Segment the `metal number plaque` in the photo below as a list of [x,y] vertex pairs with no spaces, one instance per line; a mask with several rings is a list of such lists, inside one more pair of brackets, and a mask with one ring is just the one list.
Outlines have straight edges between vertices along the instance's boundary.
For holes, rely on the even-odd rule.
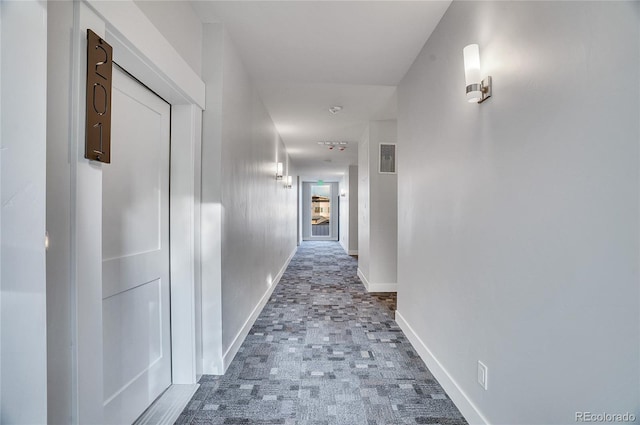
[[86,129],[85,158],[105,163],[110,163],[111,102],[112,88],[112,47],[91,30],[87,30],[87,61],[86,96]]

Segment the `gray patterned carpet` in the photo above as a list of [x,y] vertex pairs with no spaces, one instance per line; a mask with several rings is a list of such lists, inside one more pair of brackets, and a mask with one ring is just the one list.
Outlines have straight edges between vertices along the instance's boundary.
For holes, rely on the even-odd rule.
[[175,424],[236,424],[363,425],[420,424],[462,425],[467,423],[431,374],[394,321],[395,294],[368,294],[356,276],[357,260],[346,255],[340,245],[334,242],[305,242],[301,246],[229,368],[224,376],[203,376],[201,386]]

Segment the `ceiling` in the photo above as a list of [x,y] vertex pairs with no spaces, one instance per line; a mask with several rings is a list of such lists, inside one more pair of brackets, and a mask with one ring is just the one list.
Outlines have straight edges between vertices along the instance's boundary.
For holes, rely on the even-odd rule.
[[[396,118],[396,86],[404,76],[449,5],[451,1],[237,1],[191,1],[193,8],[204,23],[223,23],[256,85],[263,101],[285,144],[293,162],[301,174],[328,177],[343,174],[346,165],[357,165],[357,144],[369,120]],[[318,141],[348,141],[345,151],[318,145]],[[328,108],[335,105],[344,107],[338,114],[331,114]]]

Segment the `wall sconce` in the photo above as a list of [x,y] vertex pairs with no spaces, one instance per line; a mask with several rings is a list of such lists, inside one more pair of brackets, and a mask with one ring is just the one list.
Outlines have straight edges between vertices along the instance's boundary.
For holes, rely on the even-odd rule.
[[292,176],[288,175],[286,179],[285,188],[290,189],[292,188]]
[[283,164],[282,162],[278,162],[277,164],[276,175],[276,180],[282,180],[283,178]]
[[340,193],[341,198],[342,197],[346,197],[346,192],[343,188]]
[[492,94],[492,80],[491,76],[481,79],[480,69],[479,46],[476,44],[471,44],[464,47],[463,52],[465,70],[466,90],[467,101],[470,103],[481,103],[488,99]]

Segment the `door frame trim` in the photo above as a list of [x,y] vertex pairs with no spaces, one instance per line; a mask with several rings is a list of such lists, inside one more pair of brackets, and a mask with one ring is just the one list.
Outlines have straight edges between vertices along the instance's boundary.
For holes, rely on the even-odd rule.
[[200,228],[199,201],[201,118],[205,100],[205,84],[136,5],[132,0],[113,2],[85,0],[74,3],[73,57],[72,78],[71,196],[72,342],[72,423],[103,423],[102,278],[101,274],[102,248],[101,221],[96,224],[96,217],[101,217],[102,203],[102,167],[107,166],[84,159],[84,108],[86,65],[86,29],[90,28],[114,47],[114,55],[121,66],[172,105],[171,127],[170,228],[172,373],[172,383],[195,383],[198,377],[198,336],[196,332],[196,286],[199,282],[199,232]]
[[339,224],[340,215],[339,212],[339,182],[331,181],[323,183],[331,187],[331,207],[330,220],[331,224],[329,236],[312,236],[312,226],[310,222],[309,210],[311,206],[311,187],[318,181],[310,180],[304,180],[302,184],[302,200],[301,204],[302,210],[302,241],[340,241]]

